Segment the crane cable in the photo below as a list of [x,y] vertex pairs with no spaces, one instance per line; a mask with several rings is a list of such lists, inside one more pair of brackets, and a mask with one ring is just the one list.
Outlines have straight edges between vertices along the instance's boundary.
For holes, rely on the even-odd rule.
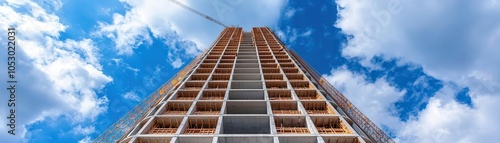
[[188,10],[200,16],[205,18],[206,19],[215,23],[226,28],[228,27],[230,27],[217,20],[209,16],[204,14],[189,7],[175,0],[169,0],[169,1],[178,5],[183,8]]

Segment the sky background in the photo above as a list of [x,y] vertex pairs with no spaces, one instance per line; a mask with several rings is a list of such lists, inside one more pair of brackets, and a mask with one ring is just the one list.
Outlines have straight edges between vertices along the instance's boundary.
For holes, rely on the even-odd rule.
[[[296,51],[374,122],[398,142],[418,143],[481,142],[492,142],[500,140],[500,103],[500,13],[500,0],[461,1],[451,0],[380,0],[376,1],[364,0],[289,1],[285,0],[266,1],[220,0],[207,1],[178,0],[183,3],[229,25],[242,27],[248,31],[254,26],[269,26],[288,47]],[[15,27],[17,32],[17,59],[16,136],[7,134],[7,118],[0,118],[0,142],[78,142],[83,143],[92,141],[103,131],[166,81],[201,52],[209,47],[224,28],[165,0],[130,0],[108,1],[62,0],[1,0],[0,5],[0,33],[7,33],[7,27]],[[1,103],[0,116],[8,116],[7,105]],[[0,101],[7,102],[7,90],[2,90]],[[0,62],[0,73],[6,73],[6,62]],[[6,43],[6,34],[1,34],[0,43]],[[6,60],[7,52],[2,52],[0,59]],[[0,87],[7,87],[5,82],[0,82]],[[1,74],[2,81],[8,76]],[[8,51],[3,45],[2,51]]]

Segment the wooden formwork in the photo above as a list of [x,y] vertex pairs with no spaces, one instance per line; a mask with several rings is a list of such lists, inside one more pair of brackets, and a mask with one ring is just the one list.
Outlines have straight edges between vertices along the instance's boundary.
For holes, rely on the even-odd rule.
[[225,92],[227,91],[224,90],[205,90],[204,92],[203,90],[202,97],[201,96],[200,100],[223,100],[225,96]]
[[305,118],[303,117],[274,117],[276,128],[278,134],[310,134],[309,130],[305,121]]
[[153,126],[151,128],[147,133],[150,134],[175,134],[182,120],[183,119],[177,119],[168,118],[166,119],[160,118],[156,119],[155,119]]
[[195,73],[200,74],[208,74],[212,72],[213,68],[198,68],[195,72]]
[[199,92],[198,90],[194,91],[190,90],[179,90],[177,93],[177,98],[176,96],[175,100],[194,100],[198,94]]
[[186,81],[182,89],[193,90],[200,90],[203,86],[205,82],[194,82],[188,81],[187,83]]
[[289,90],[267,90],[268,96],[269,96],[269,100],[291,100],[293,99],[291,95],[291,91]]
[[166,139],[161,139],[164,141],[159,141],[156,139],[141,138],[137,140],[136,143],[170,143],[170,140]]
[[203,60],[203,63],[217,63],[218,60],[216,59],[207,59]]
[[260,63],[267,63],[265,64],[270,63],[276,63],[275,60],[271,59],[260,59]]
[[193,114],[202,115],[216,115],[220,114],[220,113],[222,106],[222,102],[198,102],[196,105],[195,112],[194,110]]
[[[207,58],[205,59],[211,59],[211,60],[215,59],[219,59],[220,57],[220,55],[209,55],[205,57]],[[204,64],[200,65],[201,66]]]
[[321,100],[324,98],[319,94],[318,94],[316,90],[312,89],[310,90],[294,90],[296,94],[300,100]]
[[222,59],[221,58],[220,63],[234,63],[234,59]]
[[264,74],[264,78],[266,81],[269,80],[284,80],[284,78],[282,74]]
[[286,75],[288,79],[288,80],[293,81],[298,81],[305,80],[304,75],[302,74],[286,74]]
[[[213,63],[206,63],[204,64],[200,64],[200,66],[198,67],[203,68],[214,68],[215,66],[215,64]],[[217,58],[219,57],[217,56],[216,56]]]
[[171,102],[167,103],[167,106],[163,114],[172,115],[186,114],[188,111],[191,105],[191,103],[189,102]]
[[295,64],[291,63],[280,63],[280,66],[284,68],[296,68]]
[[215,133],[218,119],[216,118],[203,118],[199,119],[188,119],[188,124],[183,134],[213,134]]
[[289,59],[289,56],[285,55],[279,55],[275,56],[277,59]]
[[314,88],[310,82],[308,81],[291,81],[290,83],[294,89],[314,89]]
[[280,69],[278,68],[262,68],[262,70],[264,74],[271,73],[280,73]]
[[237,52],[235,51],[228,51],[224,52],[224,55],[237,55]]
[[271,59],[274,58],[270,55],[260,55],[259,58],[262,59]]
[[233,60],[237,57],[234,55],[223,55],[221,59],[226,60]]
[[233,71],[232,70],[231,68],[216,68],[215,71],[215,73],[220,74],[229,74]]
[[225,63],[224,64],[220,64],[216,67],[219,68],[232,68],[233,66],[233,64],[229,64]]
[[275,63],[261,63],[261,67],[264,68],[279,68],[279,66]]
[[230,79],[230,75],[228,74],[214,74],[213,76],[212,74],[212,79],[210,80],[221,80],[226,81]]
[[350,134],[352,133],[345,124],[341,120],[337,118],[327,117],[315,117],[315,119],[313,119],[313,121],[317,129],[320,134]]
[[297,107],[297,103],[295,102],[271,102],[271,106],[273,114],[301,114]]
[[283,73],[292,74],[300,73],[298,69],[299,68],[283,68],[281,69],[285,72]]
[[191,76],[190,80],[193,81],[204,81],[208,79],[209,75],[203,74],[195,74],[191,75]]
[[265,84],[266,84],[266,88],[269,89],[285,89],[287,88],[287,84],[286,81],[266,81]]
[[210,89],[227,89],[228,83],[229,82],[209,82],[207,88]]
[[259,56],[268,55],[272,55],[271,52],[267,51],[259,51],[258,54]]
[[328,106],[327,102],[321,101],[319,102],[302,102],[302,104],[306,110],[308,114],[335,114],[335,111],[329,106]]
[[286,63],[292,63],[291,59],[278,59],[278,62],[281,63],[285,64]]
[[336,138],[330,137],[332,138],[324,138],[325,143],[360,143],[362,142],[357,139],[359,138]]

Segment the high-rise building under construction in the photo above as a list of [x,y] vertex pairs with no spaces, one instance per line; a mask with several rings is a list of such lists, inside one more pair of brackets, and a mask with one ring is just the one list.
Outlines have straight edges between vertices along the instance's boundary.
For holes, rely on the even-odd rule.
[[168,143],[324,143],[349,143],[394,142],[390,137],[368,119],[341,94],[306,63],[292,50],[287,48],[268,27],[257,27],[246,33],[240,28],[231,27],[223,30],[212,46],[198,56],[175,76],[99,136],[94,142]]

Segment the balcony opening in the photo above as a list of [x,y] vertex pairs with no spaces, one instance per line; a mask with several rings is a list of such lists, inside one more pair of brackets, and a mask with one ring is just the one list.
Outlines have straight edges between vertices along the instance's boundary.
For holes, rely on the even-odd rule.
[[291,91],[289,90],[267,90],[269,98],[269,100],[293,100],[291,93]]
[[216,65],[212,63],[202,64],[204,63],[200,64],[200,68],[214,68],[215,66]]
[[[244,116],[246,117],[240,116],[224,116],[223,119],[222,133],[220,134],[270,134],[270,124],[269,117],[265,116]],[[261,141],[257,141],[255,142],[259,142]],[[237,141],[240,142],[242,141]]]
[[209,75],[201,74],[202,75],[198,74],[192,74],[190,79],[193,81],[204,81],[208,79]]
[[231,68],[217,68],[216,70],[215,68],[215,73],[220,74],[229,74],[233,71],[232,70]]
[[304,74],[286,74],[286,75],[288,79],[289,80],[293,81],[302,80],[306,80],[303,75]]
[[216,74],[212,75],[212,80],[217,81],[226,81],[230,79],[230,75],[228,74]]
[[183,115],[187,114],[188,111],[191,106],[192,103],[190,102],[168,102],[166,108],[163,113],[165,115]]
[[183,90],[179,90],[176,95],[175,101],[176,100],[194,100],[196,97],[198,95],[199,91]]
[[277,64],[275,63],[262,63],[261,66],[263,68],[279,68]]
[[189,118],[188,121],[187,126],[183,133],[184,134],[215,134],[218,118],[216,117],[206,117],[204,118]]
[[296,95],[297,95],[300,100],[321,100],[323,99],[321,95],[316,92],[318,91],[314,90],[295,90]]
[[266,84],[266,88],[269,89],[287,89],[287,85],[286,81],[267,81],[265,82]]
[[305,117],[288,117],[280,116],[276,116],[274,117],[277,133],[280,134],[310,134],[309,129],[308,129]]
[[200,90],[203,86],[205,82],[193,82],[187,81],[189,82],[185,82],[183,88],[181,89],[192,90]]
[[333,136],[323,136],[323,141],[324,139],[325,143],[363,143],[356,137],[349,137]]
[[217,68],[232,68],[233,66],[233,64],[221,64],[223,63],[219,64],[218,63]]
[[228,83],[229,82],[209,82],[207,88],[208,89],[227,89]]
[[233,80],[259,80],[260,82],[261,78],[261,75],[259,74],[233,74]]
[[342,120],[341,120],[337,117],[332,117],[328,116],[324,117],[320,116],[311,116],[311,118],[313,121],[316,127],[316,128],[320,134],[350,134],[352,133]]
[[271,80],[284,80],[284,78],[282,74],[266,74],[265,73],[264,78],[266,81]]
[[208,74],[212,72],[212,68],[198,68],[195,73],[200,74]]
[[295,102],[271,102],[271,106],[273,114],[301,114],[301,113],[298,109],[298,104]]
[[328,107],[328,103],[323,101],[304,101],[306,102],[302,102],[302,104],[306,110],[308,114],[335,114],[334,108],[333,110],[329,105]]
[[262,90],[252,91],[238,91],[232,90],[234,91],[229,91],[229,100],[264,100],[264,92]]
[[173,118],[169,117],[171,118],[157,118],[152,122],[154,122],[152,126],[147,133],[148,134],[175,134],[179,126],[182,121],[182,117],[178,118]]
[[277,68],[264,68],[262,69],[263,73],[267,74],[265,73],[280,73],[280,70]]
[[201,98],[199,99],[202,100],[223,100],[225,96],[225,92],[227,91],[224,90],[204,90]]
[[262,82],[237,82],[233,81],[231,84],[231,89],[263,89],[262,84]]
[[300,73],[298,69],[296,68],[282,68],[282,69],[285,73],[289,73],[293,74]]
[[226,103],[226,114],[267,114],[267,109],[266,102],[259,101],[257,102],[254,101],[250,102],[232,101]]
[[222,102],[197,102],[195,110],[193,113],[195,115],[216,115],[220,114],[221,109],[222,105]]

